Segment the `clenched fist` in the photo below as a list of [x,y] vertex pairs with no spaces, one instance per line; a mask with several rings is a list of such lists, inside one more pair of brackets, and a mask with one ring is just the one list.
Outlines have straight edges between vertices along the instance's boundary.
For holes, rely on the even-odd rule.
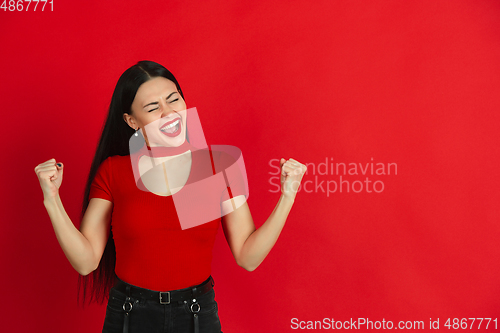
[[56,160],[54,158],[47,161],[36,166],[34,170],[37,175],[43,192],[44,198],[53,198],[57,196],[60,187],[62,182],[63,176],[63,167],[62,163],[56,163]]
[[296,194],[299,187],[304,174],[307,170],[307,167],[303,164],[291,158],[286,160],[282,157],[280,161],[281,173],[281,191],[283,196],[290,198],[295,199]]

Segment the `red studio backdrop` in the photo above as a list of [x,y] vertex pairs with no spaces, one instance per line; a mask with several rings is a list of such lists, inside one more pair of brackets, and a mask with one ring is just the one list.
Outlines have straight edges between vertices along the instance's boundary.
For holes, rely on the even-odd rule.
[[257,269],[250,273],[237,265],[220,229],[213,252],[212,272],[223,332],[286,332],[332,328],[367,330],[389,330],[389,322],[411,328],[454,330],[466,319],[467,331],[486,330],[486,319],[479,328],[479,318],[491,318],[488,329],[500,328],[500,194],[499,150],[500,96],[500,4],[496,1],[284,1],[280,2],[156,1],[52,1],[44,7],[17,10],[19,1],[4,1],[0,11],[2,136],[4,151],[1,167],[3,181],[1,237],[2,332],[101,332],[106,305],[79,306],[76,301],[78,275],[62,252],[43,204],[43,196],[33,168],[52,158],[65,164],[64,180],[60,192],[65,209],[77,227],[85,182],[115,84],[123,71],[140,60],[153,60],[166,66],[180,81],[188,106],[197,108],[208,144],[236,145],[243,153],[250,193],[248,203],[257,228],[264,223],[278,202],[276,167],[280,158],[293,158],[309,166],[283,231],[269,255]]

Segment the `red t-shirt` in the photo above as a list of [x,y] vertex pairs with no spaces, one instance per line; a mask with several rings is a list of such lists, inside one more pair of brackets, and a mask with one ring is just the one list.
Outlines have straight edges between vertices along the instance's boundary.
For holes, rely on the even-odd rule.
[[[115,155],[108,158],[102,162],[91,185],[89,198],[101,198],[113,202],[111,225],[116,251],[116,260],[115,273],[119,278],[128,283],[144,288],[161,291],[180,289],[199,284],[206,280],[211,273],[212,250],[221,219],[220,217],[212,221],[188,229],[182,230],[172,196],[161,196],[141,190],[136,186],[130,156]],[[246,193],[242,181],[237,181],[230,187],[232,198]],[[227,188],[221,195],[221,201],[229,199]],[[198,154],[193,154],[193,166],[197,165],[195,157]]]

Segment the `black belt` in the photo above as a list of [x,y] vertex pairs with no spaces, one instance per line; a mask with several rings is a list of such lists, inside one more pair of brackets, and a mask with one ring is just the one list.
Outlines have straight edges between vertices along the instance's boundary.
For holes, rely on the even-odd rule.
[[[130,297],[146,299],[161,303],[162,304],[169,304],[172,302],[189,300],[208,292],[213,288],[214,284],[212,276],[209,277],[209,278],[199,285],[193,287],[163,292],[155,291],[134,286],[124,282],[120,278],[114,288]],[[127,293],[127,286],[130,286],[130,294]]]
[[127,295],[123,308],[125,312],[125,317],[123,331],[124,333],[128,333],[129,314],[133,307],[132,298],[150,300],[164,304],[169,304],[173,302],[192,300],[190,308],[193,314],[194,324],[194,329],[195,333],[199,332],[198,312],[200,311],[200,307],[195,298],[208,292],[213,288],[214,284],[212,276],[208,276],[210,277],[201,284],[192,287],[164,292],[150,290],[131,285],[117,278],[117,282],[114,287],[117,290]]

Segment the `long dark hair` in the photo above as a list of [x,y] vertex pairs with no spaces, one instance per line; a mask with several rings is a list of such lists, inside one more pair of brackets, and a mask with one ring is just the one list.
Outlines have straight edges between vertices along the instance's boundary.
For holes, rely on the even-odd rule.
[[[108,157],[116,155],[125,156],[130,154],[129,140],[135,131],[123,119],[123,113],[133,114],[131,105],[140,86],[147,81],[156,77],[165,77],[175,84],[180,95],[184,98],[181,88],[173,74],[160,64],[150,61],[140,61],[125,71],[118,80],[112,96],[107,117],[89,172],[84,192],[80,221],[81,222],[89,203],[90,188],[97,171],[102,162]],[[102,303],[108,299],[109,291],[116,281],[115,267],[116,259],[115,246],[111,231],[106,246],[97,269],[87,276],[78,275],[78,291],[77,302],[79,302],[80,292],[80,286],[83,286],[83,305],[85,305],[85,298],[90,293],[89,305],[93,300]],[[92,288],[91,293],[88,287]]]

